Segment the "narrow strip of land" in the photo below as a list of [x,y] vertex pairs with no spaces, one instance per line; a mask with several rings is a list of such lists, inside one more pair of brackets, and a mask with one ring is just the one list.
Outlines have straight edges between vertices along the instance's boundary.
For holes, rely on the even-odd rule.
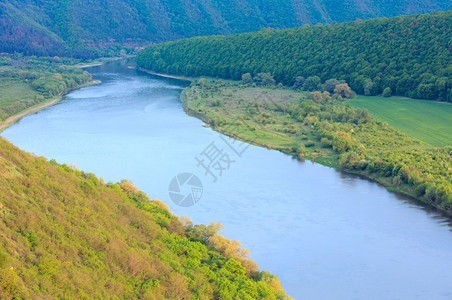
[[0,127],[0,132],[2,131],[20,119],[25,116],[36,112],[52,105],[56,104],[61,98],[62,97],[57,98],[37,105],[29,108],[25,110],[6,119]]
[[142,68],[139,68],[140,71],[145,72],[149,74],[161,77],[168,78],[176,79],[181,80],[189,81],[193,81],[193,79],[189,77],[181,76],[171,75],[167,74],[159,73]]
[[[59,102],[63,96],[64,95],[61,95],[54,99],[49,100],[43,103],[38,104],[27,109],[23,111],[9,117],[1,124],[0,125],[0,132],[1,132],[8,127],[12,125],[19,120],[24,117],[30,114],[35,113],[43,109],[53,105]],[[79,88],[97,84],[101,83],[100,82],[99,80],[95,80],[76,88],[78,89]]]

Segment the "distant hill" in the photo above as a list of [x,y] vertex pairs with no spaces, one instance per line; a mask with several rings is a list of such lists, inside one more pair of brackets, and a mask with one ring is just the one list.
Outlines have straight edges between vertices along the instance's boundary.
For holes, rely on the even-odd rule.
[[0,137],[0,299],[237,299],[287,299],[277,278],[266,272],[259,272],[255,263],[242,257],[247,253],[236,244],[215,233],[222,227],[217,224],[193,226],[188,218],[179,218],[169,213],[165,204],[158,201],[150,202],[147,196],[135,188],[130,182],[124,181],[118,184],[106,184],[92,174],[81,172],[75,168],[30,155]]
[[452,11],[360,21],[323,26],[305,26],[296,29],[276,30],[262,30],[258,32],[227,36],[197,37],[150,46],[139,54],[137,61],[140,66],[154,71],[191,76],[208,76],[237,79],[242,79],[242,74],[249,73],[253,76],[267,72],[274,76],[276,82],[292,86],[298,76],[300,81],[316,76],[319,83],[330,79],[344,80],[359,94],[375,95],[382,93],[384,89],[398,95],[434,100],[452,101]]
[[[89,50],[95,48],[107,49],[115,45],[123,45],[136,46],[194,36],[218,34],[231,34],[255,31],[265,28],[289,28],[309,24],[322,23],[326,24],[381,17],[390,17],[399,15],[429,12],[452,9],[452,2],[448,0],[399,0],[387,1],[365,0],[247,0],[126,0],[57,0],[3,0],[0,4],[0,52],[22,52],[26,54],[51,55],[70,55],[88,58],[99,54]],[[108,51],[100,54],[106,55]]]

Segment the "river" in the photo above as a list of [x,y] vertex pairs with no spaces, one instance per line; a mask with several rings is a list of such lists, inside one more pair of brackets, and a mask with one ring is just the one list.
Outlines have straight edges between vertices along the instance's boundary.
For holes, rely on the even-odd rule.
[[[83,88],[68,94],[58,104],[24,118],[0,134],[22,149],[68,164],[73,163],[79,168],[113,182],[127,178],[152,198],[157,198],[167,203],[175,214],[189,216],[196,223],[220,222],[226,227],[222,234],[229,238],[241,241],[261,268],[278,276],[288,294],[298,299],[452,299],[452,236],[450,220],[408,199],[390,192],[377,184],[309,161],[301,162],[281,153],[222,139],[218,133],[204,127],[200,120],[187,116],[181,108],[180,94],[187,83],[179,80],[153,76],[127,67],[124,61],[86,69],[102,84]],[[203,184],[202,198],[195,205],[188,207],[177,206],[171,201],[168,191],[170,181],[177,175],[185,172],[195,174]],[[206,159],[214,150],[220,154],[222,171],[216,169],[208,174],[196,159]]]

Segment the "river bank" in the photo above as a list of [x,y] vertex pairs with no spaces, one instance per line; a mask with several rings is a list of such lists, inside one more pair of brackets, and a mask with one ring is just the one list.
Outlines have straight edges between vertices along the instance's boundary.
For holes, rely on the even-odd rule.
[[22,118],[26,116],[37,112],[43,109],[51,106],[57,104],[61,100],[63,96],[75,90],[85,87],[102,83],[98,80],[93,80],[83,84],[74,89],[67,90],[66,92],[60,95],[55,98],[45,101],[34,106],[30,107],[25,110],[7,118],[0,126],[0,132],[1,132],[18,121]]
[[77,65],[77,67],[82,69],[87,68],[98,66],[100,66],[106,63],[115,61],[127,59],[135,57],[137,55],[126,55],[128,56],[120,57],[106,58],[102,58],[98,60],[96,60],[91,63],[85,63]]
[[[221,223],[225,226],[224,237],[237,239],[253,254],[252,258],[262,269],[278,275],[286,291],[296,299],[349,299],[356,298],[374,300],[385,298],[415,299],[438,298],[449,291],[452,248],[451,231],[446,219],[434,212],[430,212],[375,183],[308,161],[301,163],[278,151],[269,151],[263,147],[249,146],[240,159],[226,144],[218,132],[203,127],[203,122],[196,118],[188,117],[181,107],[180,94],[187,83],[153,76],[126,67],[121,61],[90,69],[94,79],[103,81],[101,85],[71,93],[66,101],[27,118],[4,131],[1,135],[22,149],[68,165],[72,163],[84,171],[96,174],[107,182],[116,182],[126,177],[152,198],[162,199],[176,215],[187,215],[197,224]],[[168,193],[168,183],[180,172],[190,172],[198,176],[203,184],[203,197],[194,207],[181,207],[172,202]],[[212,142],[235,160],[216,182],[199,167],[195,158]]]
[[[220,133],[251,144],[269,149],[277,150],[295,157],[299,157],[299,153],[294,150],[295,147],[287,146],[287,142],[283,143],[267,138],[264,143],[257,139],[250,139],[251,133],[247,130],[239,130],[240,125],[230,121],[245,112],[236,109],[237,103],[232,106],[226,106],[216,110],[207,103],[200,104],[198,100],[191,100],[196,102],[192,109],[188,103],[187,90],[185,90],[181,96],[184,112],[201,120],[216,131]],[[316,162],[325,166],[335,168],[345,173],[356,175],[374,182],[377,182],[391,191],[408,197],[417,203],[436,210],[441,213],[450,218],[452,215],[452,210],[450,209],[441,202],[436,202],[431,199],[427,198],[426,194],[419,196],[417,189],[419,185],[412,187],[400,180],[400,176],[383,176],[378,173],[371,173],[364,169],[356,168],[358,167],[346,168],[342,167],[339,161],[339,153],[334,153],[326,150],[316,142],[309,140],[319,151],[310,149],[308,153],[303,153],[303,159],[307,159]],[[427,155],[431,152],[435,152],[437,150],[415,146],[412,150],[418,152],[416,155]],[[214,101],[219,101],[220,95],[207,91],[200,92],[201,89],[197,91],[198,97],[200,93],[210,94],[211,99],[218,98]],[[230,88],[228,94],[227,101],[221,104],[215,102],[214,106],[222,106],[232,101],[233,97]],[[393,150],[389,148],[383,151],[398,151],[400,156],[405,155],[400,148],[395,147]],[[374,157],[378,157],[381,149],[369,150],[375,152]],[[314,135],[309,135],[309,139],[321,138]],[[302,141],[298,141],[293,139],[292,142],[304,143]],[[239,94],[240,96],[243,101],[243,94]],[[311,132],[315,131],[313,126]],[[264,134],[268,134],[269,129]],[[219,121],[220,125],[216,126]],[[397,161],[393,162],[397,165]]]
[[189,77],[172,75],[167,74],[159,73],[149,70],[139,67],[138,70],[149,74],[152,75],[167,78],[182,80],[186,81],[193,82],[194,79]]

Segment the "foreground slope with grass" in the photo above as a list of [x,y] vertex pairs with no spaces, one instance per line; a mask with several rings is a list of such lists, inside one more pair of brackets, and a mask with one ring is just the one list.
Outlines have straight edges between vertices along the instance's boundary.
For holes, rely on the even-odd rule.
[[[377,181],[391,189],[407,194],[446,212],[452,215],[452,147],[433,148],[373,117],[367,110],[352,107],[341,97],[336,94],[331,95],[327,92],[301,92],[273,86],[264,87],[223,80],[207,80],[202,78],[190,86],[183,94],[183,106],[188,113],[203,120],[219,132],[244,141],[297,156],[301,159],[310,159],[328,166],[338,167],[349,172],[360,174]],[[430,138],[439,138],[433,131]],[[443,126],[449,126],[447,119]]]
[[247,251],[239,247],[240,243],[228,240],[217,234],[221,224],[193,225],[187,217],[179,218],[171,214],[162,202],[149,200],[145,194],[139,191],[128,181],[106,184],[99,178],[71,167],[28,154],[0,137],[0,299],[137,299],[287,299],[277,278],[266,272],[259,272],[256,264],[247,259]]
[[377,118],[388,123],[391,126],[407,134],[412,137],[420,140],[426,144],[435,147],[452,146],[452,105],[447,103],[440,103],[431,101],[415,100],[398,97],[358,96],[347,103],[358,108],[364,108]]

